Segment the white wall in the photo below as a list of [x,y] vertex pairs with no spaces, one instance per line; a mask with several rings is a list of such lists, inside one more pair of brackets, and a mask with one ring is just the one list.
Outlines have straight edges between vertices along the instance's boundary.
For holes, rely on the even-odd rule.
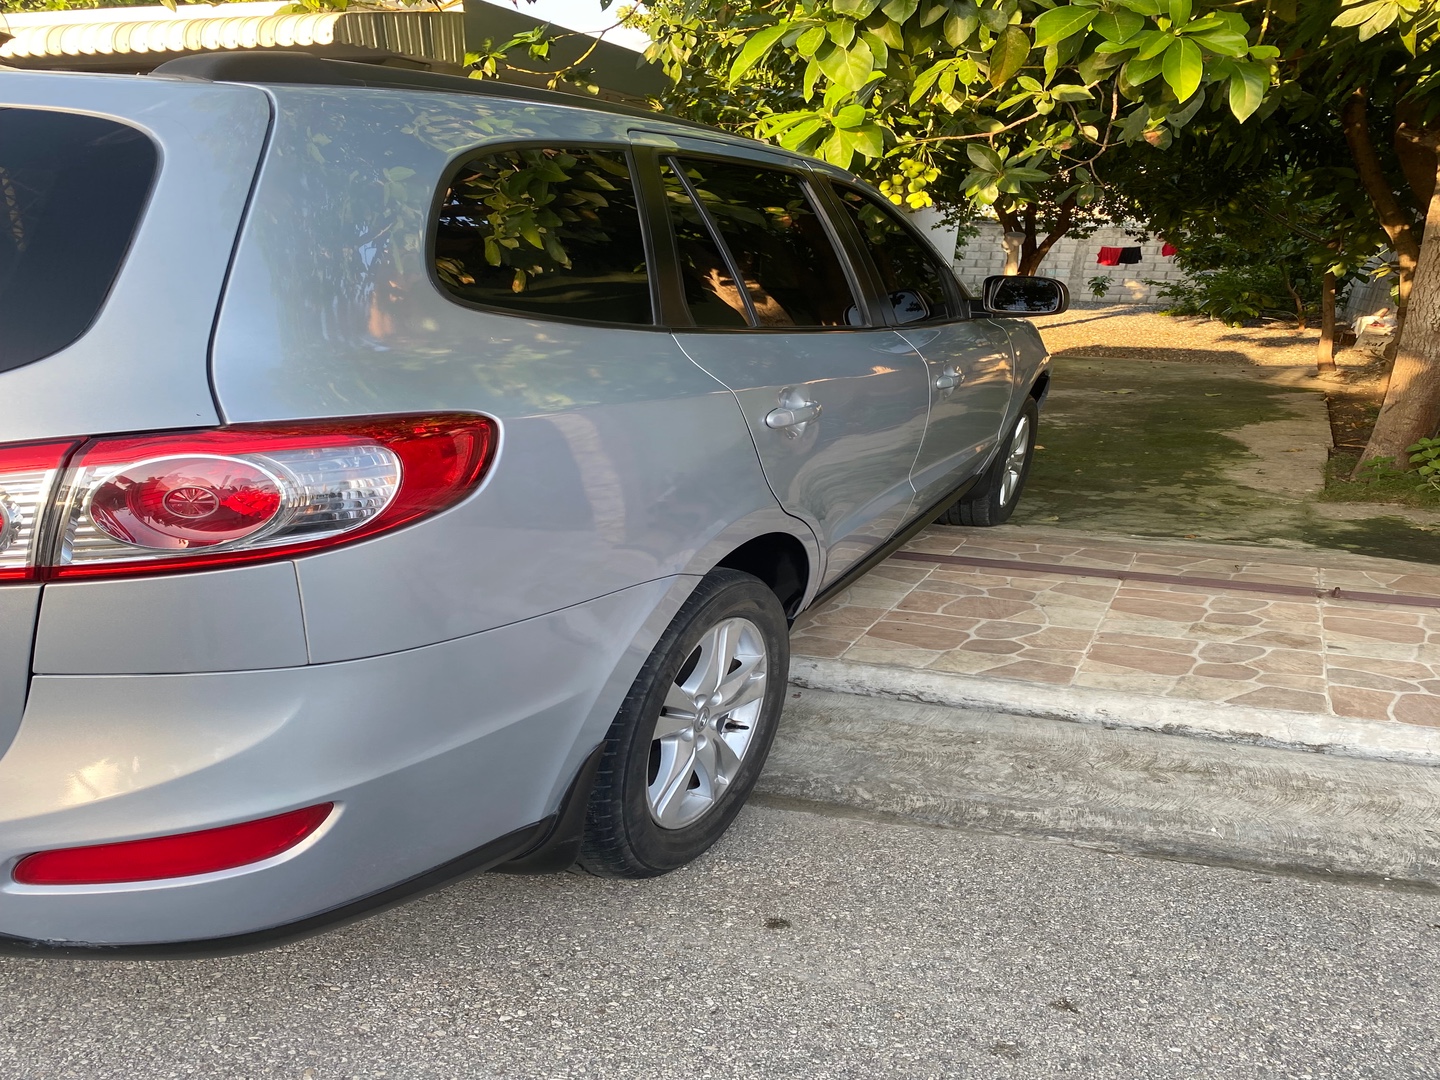
[[[1069,286],[1074,301],[1083,302],[1093,300],[1087,281],[1093,276],[1104,275],[1112,279],[1112,285],[1103,302],[1154,305],[1164,302],[1156,294],[1156,288],[1143,283],[1142,278],[1170,282],[1183,280],[1185,276],[1172,259],[1160,256],[1162,242],[1156,239],[1140,244],[1118,227],[1107,227],[1082,240],[1064,236],[1049,252],[1039,271],[1043,275],[1059,278]],[[1004,272],[1005,254],[1002,243],[1003,231],[998,222],[981,221],[978,234],[955,253],[956,272],[972,293],[977,295],[984,277]],[[1096,261],[1101,246],[1124,247],[1141,246],[1141,263],[1111,267],[1099,266]]]

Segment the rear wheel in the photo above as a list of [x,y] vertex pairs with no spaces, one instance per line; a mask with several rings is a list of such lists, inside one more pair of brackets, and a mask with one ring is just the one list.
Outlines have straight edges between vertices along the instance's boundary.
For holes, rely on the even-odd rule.
[[936,519],[939,524],[987,527],[1002,524],[1010,518],[1018,502],[1028,475],[1034,448],[1038,423],[1038,408],[1033,398],[1027,398],[1015,423],[992,464],[970,492]]
[[716,570],[702,581],[665,632],[634,683],[610,730],[589,807],[579,865],[600,877],[648,877],[679,868],[709,848],[726,830],[756,782],[769,749],[783,705],[789,658],[788,624],[776,595],[755,577],[734,570]]

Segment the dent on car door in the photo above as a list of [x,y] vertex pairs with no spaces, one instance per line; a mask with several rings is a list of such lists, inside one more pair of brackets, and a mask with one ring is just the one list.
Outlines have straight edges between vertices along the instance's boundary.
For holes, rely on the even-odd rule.
[[1006,330],[995,320],[970,318],[953,277],[936,252],[895,210],[867,191],[837,183],[834,188],[872,262],[888,299],[899,334],[923,356],[927,367],[930,407],[927,429],[913,471],[917,511],[929,507],[982,468],[999,439],[1010,402],[1014,380],[1013,356]]
[[752,432],[768,482],[783,508],[811,525],[828,551],[823,582],[828,582],[893,533],[910,513],[914,497],[909,476],[923,436],[928,402],[925,361],[898,333],[868,326],[868,310],[850,268],[843,262],[806,179],[786,170],[739,159],[724,161],[690,154],[662,159],[662,186],[683,287],[685,309],[695,328],[675,332],[686,354],[735,393]]

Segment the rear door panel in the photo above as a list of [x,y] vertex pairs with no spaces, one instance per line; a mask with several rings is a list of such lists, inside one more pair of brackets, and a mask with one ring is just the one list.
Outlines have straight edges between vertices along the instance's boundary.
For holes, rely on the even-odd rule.
[[[735,393],[747,420],[769,484],[779,502],[790,513],[806,521],[829,549],[823,584],[833,580],[869,550],[888,539],[909,514],[914,494],[908,478],[925,429],[925,366],[918,354],[898,334],[885,330],[796,333],[678,333],[676,339],[691,359]],[[820,415],[801,429],[768,427],[766,417],[796,396],[820,405]]]

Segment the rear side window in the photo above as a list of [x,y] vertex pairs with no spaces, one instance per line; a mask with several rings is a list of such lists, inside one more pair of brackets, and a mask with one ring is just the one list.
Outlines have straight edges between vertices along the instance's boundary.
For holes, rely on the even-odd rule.
[[857,189],[836,185],[835,189],[860,232],[878,272],[897,321],[901,323],[959,318],[947,279],[954,276],[944,267],[935,251],[917,237],[897,216],[893,208]]
[[150,138],[133,128],[107,120],[68,113],[0,107],[0,371],[14,369],[57,352],[78,339],[94,321],[115,280],[136,231],[156,173],[158,154]]
[[529,148],[495,152],[468,161],[453,180],[440,209],[435,252],[436,275],[447,291],[461,300],[532,317],[562,317],[596,322],[651,326],[653,322],[649,277],[636,195],[627,156],[621,151],[593,149]]
[[682,159],[675,163],[718,230],[744,283],[746,293],[759,326],[810,328],[855,325],[861,321],[849,278],[802,181],[792,173],[743,163]]
[[662,175],[671,227],[676,240],[686,303],[695,325],[703,327],[745,327],[749,325],[748,307],[730,264],[717,244],[675,163],[666,161],[662,167]]

